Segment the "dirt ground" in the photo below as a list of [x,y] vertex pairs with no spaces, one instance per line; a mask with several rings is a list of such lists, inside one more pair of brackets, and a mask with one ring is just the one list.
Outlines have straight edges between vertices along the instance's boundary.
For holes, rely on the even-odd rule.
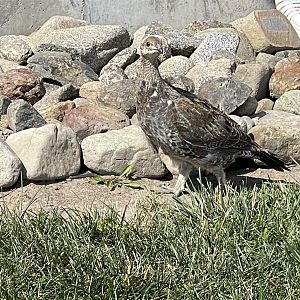
[[[145,200],[151,193],[155,193],[161,202],[172,198],[172,193],[159,193],[163,190],[161,186],[168,186],[172,187],[177,179],[170,177],[162,181],[162,180],[143,179],[139,181],[144,188],[139,190],[130,188],[123,186],[111,191],[107,186],[90,184],[91,177],[77,178],[72,178],[62,181],[48,183],[34,183],[24,182],[22,187],[19,182],[15,187],[0,191],[0,205],[4,205],[10,209],[19,209],[23,210],[29,207],[29,209],[35,211],[40,209],[47,210],[66,208],[70,208],[79,210],[96,209],[102,209],[107,206],[115,207],[118,211],[122,212],[126,206],[129,213],[132,213],[137,202]],[[245,185],[250,188],[254,185],[260,185],[265,181],[271,181],[298,182],[300,187],[300,165],[288,171],[281,172],[270,169],[256,168],[249,168],[237,170],[232,170],[227,172],[227,177],[233,186],[240,186]],[[212,176],[208,176],[208,180],[215,180]]]

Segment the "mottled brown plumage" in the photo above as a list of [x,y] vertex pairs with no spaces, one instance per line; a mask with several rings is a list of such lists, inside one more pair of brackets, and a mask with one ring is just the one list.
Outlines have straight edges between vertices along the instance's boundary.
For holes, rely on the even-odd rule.
[[141,58],[139,76],[142,80],[141,89],[137,106],[137,114],[141,127],[154,146],[170,157],[177,166],[179,175],[175,188],[175,194],[180,194],[184,188],[185,183],[193,166],[204,169],[215,174],[220,184],[225,182],[224,168],[235,161],[239,157],[257,157],[271,166],[281,170],[286,168],[283,162],[267,151],[263,149],[241,130],[238,124],[225,114],[211,105],[205,99],[199,99],[195,95],[172,86],[162,79],[157,68],[157,58],[162,52],[162,36],[148,36],[143,39],[141,46]]

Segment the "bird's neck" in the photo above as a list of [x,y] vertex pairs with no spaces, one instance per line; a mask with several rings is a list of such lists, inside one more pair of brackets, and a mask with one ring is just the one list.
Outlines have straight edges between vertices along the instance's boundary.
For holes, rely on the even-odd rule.
[[158,86],[162,84],[163,84],[163,80],[158,70],[158,66],[157,61],[153,62],[143,57],[141,57],[141,76],[140,78],[145,81],[147,85],[151,86],[155,85]]

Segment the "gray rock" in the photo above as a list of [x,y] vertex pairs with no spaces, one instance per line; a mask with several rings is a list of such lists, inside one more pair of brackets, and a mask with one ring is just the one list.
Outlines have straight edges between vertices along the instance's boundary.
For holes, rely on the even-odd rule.
[[98,80],[98,75],[86,64],[79,60],[73,60],[70,54],[65,52],[47,51],[37,53],[28,59],[28,67],[37,72],[41,74],[42,78],[51,79],[63,85],[69,84],[70,83],[74,85],[79,87],[83,84],[91,81]]
[[7,113],[7,109],[11,102],[11,101],[8,97],[1,95],[0,96],[0,117],[1,119],[1,115],[5,115]]
[[274,108],[272,109],[279,111],[284,111],[290,113],[297,114],[295,115],[300,115],[300,90],[291,90],[286,92],[282,95],[282,96],[275,101]]
[[208,100],[213,106],[217,107],[226,113],[229,114],[233,112],[244,103],[248,100],[252,92],[251,88],[244,84],[233,80],[229,78],[217,78],[209,81],[203,84],[200,88],[198,94],[199,97]]
[[38,128],[33,128],[12,134],[7,138],[6,142],[18,156],[22,162],[25,168],[25,177],[33,181],[63,179],[76,174],[79,172],[81,164],[81,153],[80,146],[77,140],[76,134],[68,127],[58,124],[48,124]]
[[22,164],[20,160],[8,145],[3,141],[1,137],[0,138],[0,158],[1,156],[0,163],[0,188],[3,188],[13,186],[17,181],[21,172],[22,168]]
[[224,53],[224,49],[225,50],[230,53],[234,56],[237,55],[241,59],[246,62],[255,61],[255,55],[253,49],[244,34],[232,28],[217,28],[205,30],[199,35],[204,39],[190,57],[191,61],[195,64],[202,63],[211,60],[212,56],[217,55],[219,52]]
[[51,83],[44,82],[44,86],[46,91],[44,96],[47,96],[52,92],[60,88],[62,86],[60,85],[59,85]]
[[[139,57],[139,56],[137,53],[137,49],[130,47],[124,49],[115,55],[108,63],[108,65],[114,65],[118,66],[123,69],[124,69],[129,65],[135,62]],[[100,74],[101,76],[101,71]]]
[[74,59],[80,60],[88,65],[97,73],[99,73],[103,66],[107,64],[109,60],[122,50],[130,45],[130,35],[126,29],[117,25],[88,25],[79,27],[55,30],[42,38],[36,46],[34,50],[43,51],[54,51],[67,52],[72,55],[73,60]]
[[5,141],[9,135],[13,133],[14,132],[10,129],[9,128],[7,117],[7,115],[2,115],[0,118],[0,138],[1,138]]
[[92,99],[90,99],[78,97],[79,98],[74,99],[73,101],[75,105],[76,109],[77,108],[81,106],[92,105],[97,106],[98,104],[98,100]]
[[60,29],[71,28],[89,25],[86,21],[78,19],[73,18],[68,16],[54,16],[49,19],[37,30],[32,33],[27,37],[26,38],[27,42],[32,45],[32,47],[36,49],[42,39],[43,39],[48,35],[54,31]]
[[269,96],[269,88],[268,84],[272,73],[271,69],[265,65],[254,63],[247,63],[249,64],[238,65],[236,70],[233,75],[233,79],[241,82],[249,86],[252,90],[252,96],[259,100],[260,100]]
[[66,125],[73,129],[77,136],[80,142],[81,141],[88,136],[99,133],[105,132],[109,130],[118,129],[122,128],[130,124],[129,118],[124,114],[120,111],[113,107],[104,105],[99,103],[97,106],[87,105],[83,105],[71,110],[65,114],[62,122]]
[[299,50],[281,50],[283,51],[279,51],[274,54],[274,55],[277,59],[281,60],[285,58],[287,58],[291,55],[296,54],[296,56],[299,52]]
[[12,102],[9,106],[7,112],[7,116],[9,127],[15,132],[16,132],[31,128],[37,128],[42,126],[46,124],[46,122],[44,119],[31,104],[26,101],[22,99],[20,99]]
[[258,101],[257,107],[255,113],[263,112],[268,110],[272,110],[274,105],[274,103],[271,99],[265,98],[266,99],[262,99]]
[[125,80],[114,82],[108,85],[103,85],[100,83],[88,83],[82,86],[80,90],[80,96],[89,99],[93,99],[106,104],[111,105],[125,113],[129,118],[135,113],[136,109],[136,103],[140,86],[139,81],[130,79],[125,79]]
[[32,55],[32,51],[29,45],[23,40],[17,36],[13,35],[6,35],[0,37],[0,58],[9,60],[14,61],[18,63],[25,63],[28,58]]
[[273,71],[275,70],[275,68],[276,64],[283,58],[278,57],[278,56],[266,53],[264,53],[260,52],[256,57],[256,63],[260,64],[265,65]]
[[120,66],[112,64],[107,64],[107,65],[103,67],[100,73],[99,79],[99,83],[102,85],[108,85],[114,82],[121,81],[128,78],[124,71]]
[[32,106],[42,115],[47,111],[54,105],[60,102],[61,102],[74,99],[78,97],[79,93],[79,89],[71,84],[67,84],[57,89],[45,96],[39,101]]
[[187,72],[186,77],[192,79],[195,84],[195,89],[196,93],[198,92],[201,85],[213,79],[220,78],[227,78],[231,76],[235,69],[236,65],[232,63],[230,59],[217,59],[219,60],[214,60],[210,61],[200,64],[198,64],[192,68]]
[[185,75],[194,65],[188,58],[184,56],[178,55],[179,56],[174,56],[162,62],[159,66],[159,71],[162,77],[165,78],[172,76],[174,77],[178,75]]
[[265,115],[258,120],[257,125],[252,128],[249,133],[253,135],[256,142],[263,147],[271,151],[287,163],[295,163],[296,160],[300,164],[300,147],[299,149],[300,141],[300,116],[298,115],[280,111],[267,111]]
[[119,130],[115,130],[102,134],[98,134],[90,136],[84,139],[81,144],[83,153],[84,164],[90,169],[100,174],[111,174],[120,175],[125,165],[131,165],[134,171],[133,175],[137,177],[141,177],[158,178],[162,177],[166,174],[166,170],[158,155],[149,144],[145,135],[140,127],[136,125],[132,125]]

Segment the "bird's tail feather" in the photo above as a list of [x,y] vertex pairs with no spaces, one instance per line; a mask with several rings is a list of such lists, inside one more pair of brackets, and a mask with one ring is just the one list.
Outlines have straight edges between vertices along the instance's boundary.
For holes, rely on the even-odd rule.
[[260,149],[259,149],[256,154],[260,160],[276,170],[282,171],[285,170],[289,170],[289,169],[282,160],[281,160],[274,154],[266,150]]

